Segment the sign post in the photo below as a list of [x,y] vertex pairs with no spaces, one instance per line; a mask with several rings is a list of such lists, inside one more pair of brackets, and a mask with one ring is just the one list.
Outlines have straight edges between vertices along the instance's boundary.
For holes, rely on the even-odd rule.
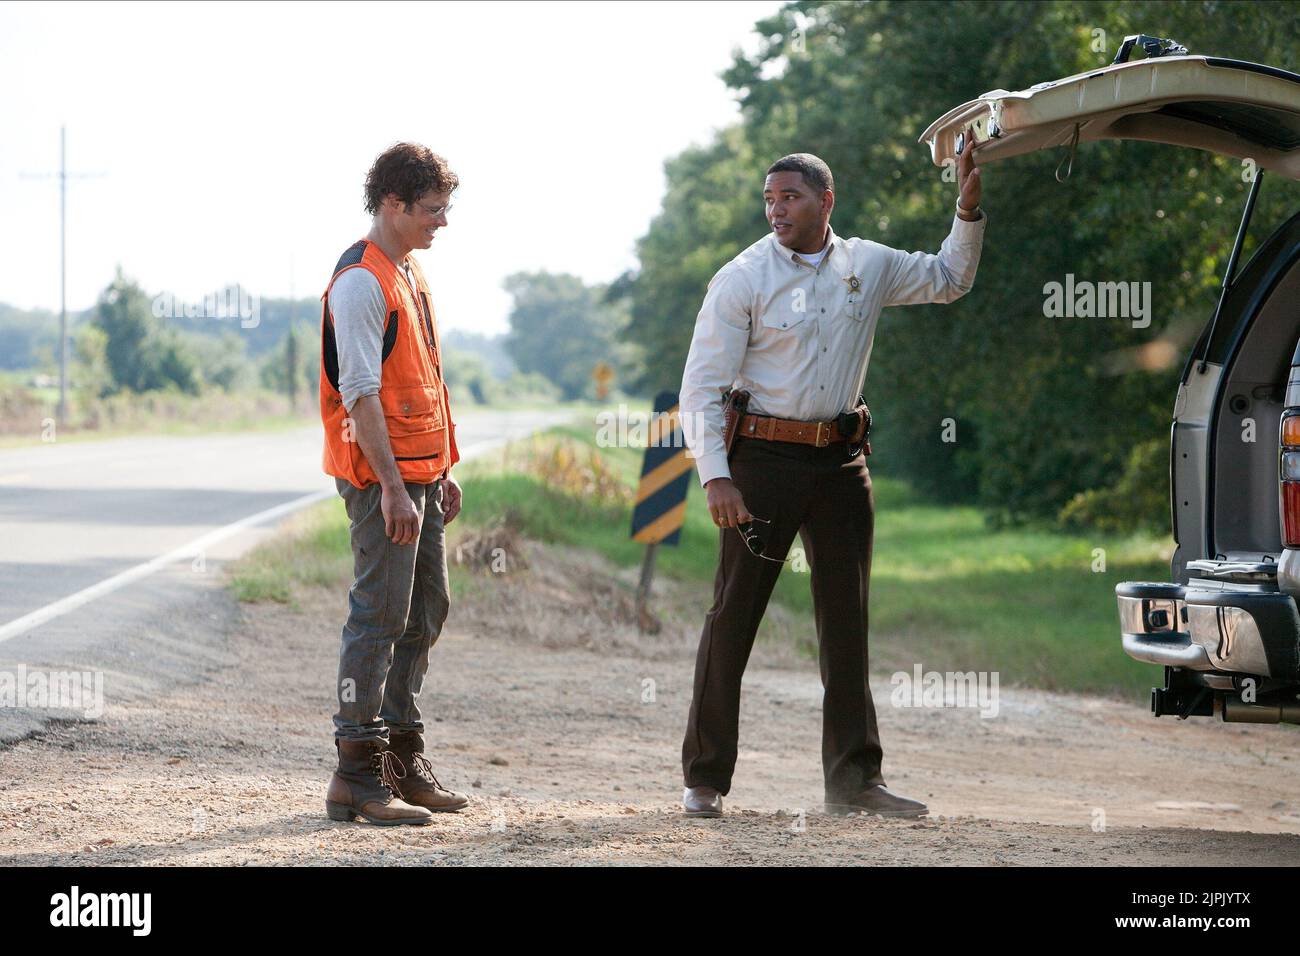
[[660,621],[649,611],[648,602],[652,586],[657,545],[678,545],[686,510],[686,501],[693,461],[688,455],[679,419],[678,397],[675,392],[664,391],[655,396],[653,417],[648,431],[647,444],[631,525],[631,538],[647,545],[636,596],[636,612],[640,631],[655,634],[660,630]]
[[596,397],[598,401],[603,401],[608,397],[609,387],[615,376],[614,368],[602,360],[593,368],[592,377],[596,387]]

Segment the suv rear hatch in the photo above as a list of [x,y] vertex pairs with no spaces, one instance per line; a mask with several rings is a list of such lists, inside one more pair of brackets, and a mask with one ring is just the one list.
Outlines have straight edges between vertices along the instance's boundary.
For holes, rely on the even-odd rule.
[[1148,141],[1188,147],[1253,161],[1257,167],[1300,180],[1300,75],[1261,64],[1217,57],[1174,55],[1116,64],[1016,91],[994,90],[953,109],[929,125],[919,140],[929,145],[935,166],[955,161],[967,129],[972,128],[980,162],[992,162],[1043,149],[1107,139]]
[[[1170,458],[1172,531],[1178,546],[1172,562],[1172,582],[1124,582],[1116,590],[1124,650],[1136,659],[1165,665],[1165,687],[1153,689],[1153,711],[1180,715],[1222,713],[1225,719],[1300,722],[1296,691],[1300,675],[1300,620],[1295,599],[1300,593],[1300,349],[1287,366],[1300,334],[1300,215],[1295,216],[1266,240],[1238,276],[1236,266],[1263,170],[1300,180],[1300,74],[1245,61],[1189,55],[1175,43],[1145,36],[1128,38],[1112,65],[1017,91],[994,90],[947,112],[921,134],[937,166],[955,161],[970,131],[981,164],[1046,148],[1067,146],[1071,163],[1079,144],[1102,139],[1139,140],[1189,147],[1253,162],[1256,170],[1247,206],[1227,268],[1219,301],[1185,368],[1175,403]],[[1280,467],[1292,465],[1295,540],[1282,538],[1288,507]],[[1292,413],[1296,416],[1294,458],[1274,436]],[[1237,429],[1249,418],[1261,441],[1245,445]],[[1135,41],[1149,51],[1147,60],[1124,62]]]

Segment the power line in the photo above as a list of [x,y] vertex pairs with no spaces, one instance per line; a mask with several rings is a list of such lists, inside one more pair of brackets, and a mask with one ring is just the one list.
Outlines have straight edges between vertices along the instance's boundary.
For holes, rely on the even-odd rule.
[[22,178],[57,178],[59,183],[60,227],[60,332],[59,355],[59,398],[57,414],[57,421],[60,426],[65,425],[67,418],[67,371],[68,349],[66,295],[66,188],[68,178],[93,178],[104,175],[100,173],[68,173],[66,163],[66,126],[60,125],[60,152],[59,169],[57,173],[32,174],[22,174]]

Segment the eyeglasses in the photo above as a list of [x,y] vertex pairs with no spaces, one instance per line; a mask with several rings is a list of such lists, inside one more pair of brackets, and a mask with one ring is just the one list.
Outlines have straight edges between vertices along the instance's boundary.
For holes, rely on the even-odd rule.
[[[751,516],[751,521],[739,523],[736,528],[750,553],[757,557],[777,563],[784,564],[787,559],[780,559],[769,557],[763,553],[767,543],[767,532],[770,528],[772,521]],[[756,523],[768,526],[768,530],[754,527]]]
[[434,207],[431,207],[417,200],[416,203],[418,205],[432,216],[437,217],[448,213],[452,208],[452,204],[448,204]]

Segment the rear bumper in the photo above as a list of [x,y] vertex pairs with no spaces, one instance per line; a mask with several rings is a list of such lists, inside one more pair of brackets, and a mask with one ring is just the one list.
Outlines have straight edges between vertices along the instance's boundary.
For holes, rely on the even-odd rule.
[[1193,670],[1244,674],[1286,680],[1300,679],[1300,615],[1291,596],[1270,590],[1235,590],[1211,583],[1194,581],[1186,586],[1169,583],[1125,582],[1115,587],[1124,651],[1139,661]]

